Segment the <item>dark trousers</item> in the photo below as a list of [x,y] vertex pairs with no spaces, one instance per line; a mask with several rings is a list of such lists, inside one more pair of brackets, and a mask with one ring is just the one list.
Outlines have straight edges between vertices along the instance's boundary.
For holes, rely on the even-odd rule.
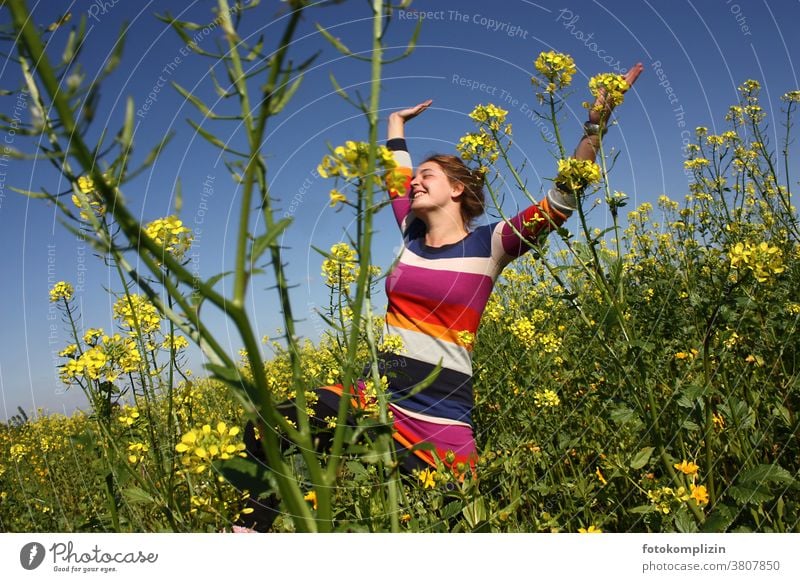
[[[316,391],[319,399],[314,406],[314,414],[309,416],[309,421],[316,435],[315,445],[318,451],[324,451],[330,448],[333,430],[328,428],[327,417],[337,418],[340,396],[329,390],[320,389]],[[249,498],[246,505],[252,512],[241,516],[237,524],[261,532],[269,531],[274,521],[280,514],[278,497],[273,494],[263,499]],[[267,465],[266,458],[261,441],[256,438],[255,427],[251,421],[245,426],[244,441],[249,459]],[[428,467],[427,463],[420,459],[393,439],[402,473],[410,474],[416,470],[421,470]],[[289,402],[278,407],[280,413],[293,422],[297,423],[297,412],[294,403]],[[281,439],[282,450],[286,448],[288,441]],[[347,422],[352,423],[353,419],[349,418]]]

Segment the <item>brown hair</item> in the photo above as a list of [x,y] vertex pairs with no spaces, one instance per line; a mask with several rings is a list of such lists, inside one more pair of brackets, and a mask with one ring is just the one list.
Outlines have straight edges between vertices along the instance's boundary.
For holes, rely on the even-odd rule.
[[470,170],[459,156],[444,154],[435,154],[426,158],[422,163],[433,162],[440,166],[451,184],[458,183],[462,184],[464,188],[461,198],[460,210],[465,226],[470,226],[474,219],[482,215],[485,211],[485,197],[483,189],[484,181],[484,175],[478,170]]

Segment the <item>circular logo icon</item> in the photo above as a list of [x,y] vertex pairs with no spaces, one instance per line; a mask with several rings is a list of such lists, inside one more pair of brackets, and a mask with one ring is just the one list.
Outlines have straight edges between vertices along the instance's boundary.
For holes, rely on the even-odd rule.
[[37,542],[30,542],[23,546],[20,552],[20,562],[23,568],[27,570],[33,570],[40,566],[45,557],[45,549],[43,545]]

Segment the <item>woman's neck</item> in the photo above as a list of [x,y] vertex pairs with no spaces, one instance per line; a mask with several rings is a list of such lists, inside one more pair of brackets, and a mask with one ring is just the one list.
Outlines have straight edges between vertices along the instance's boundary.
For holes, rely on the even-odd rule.
[[457,226],[452,223],[447,224],[441,223],[439,224],[427,224],[425,239],[425,244],[430,247],[439,247],[461,241],[470,233],[463,224]]

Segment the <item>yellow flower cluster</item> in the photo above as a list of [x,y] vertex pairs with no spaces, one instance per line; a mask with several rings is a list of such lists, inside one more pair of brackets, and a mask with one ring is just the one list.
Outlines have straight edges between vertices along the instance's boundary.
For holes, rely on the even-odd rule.
[[401,354],[405,349],[404,343],[400,335],[395,334],[388,334],[383,337],[381,342],[378,346],[379,351],[384,353]]
[[356,250],[346,243],[337,243],[332,246],[330,250],[330,257],[324,260],[322,264],[322,275],[326,277],[326,285],[333,288],[339,288],[344,287],[356,281],[358,272],[357,255]]
[[764,283],[773,275],[779,274],[785,271],[782,254],[778,247],[769,245],[766,241],[755,245],[749,242],[740,243],[733,246],[729,252],[732,267],[740,270],[747,269],[752,272],[758,282]]
[[162,344],[162,349],[169,350],[178,351],[186,348],[189,344],[188,340],[183,336],[177,336],[173,334],[166,337]]
[[87,176],[82,176],[77,179],[77,187],[80,192],[85,195],[88,202],[88,206],[82,203],[81,199],[75,193],[71,197],[72,202],[80,211],[80,217],[84,220],[89,220],[89,216],[88,211],[92,211],[97,216],[103,216],[106,212],[106,207],[102,200],[92,179]]
[[683,486],[676,489],[669,487],[662,487],[648,491],[647,495],[651,503],[655,506],[656,510],[664,514],[669,514],[674,509],[673,504],[687,501],[691,498]]
[[530,78],[534,85],[543,86],[546,92],[551,93],[569,86],[576,71],[576,67],[573,58],[566,54],[550,51],[541,53],[533,63],[536,69],[546,82],[546,84],[536,77]]
[[128,461],[132,464],[136,464],[142,461],[144,457],[149,450],[149,446],[145,443],[135,442],[131,442],[128,446]]
[[471,350],[474,346],[476,338],[475,334],[467,330],[462,330],[457,333],[457,339],[459,344]]
[[144,229],[147,236],[153,240],[156,244],[162,248],[164,253],[169,253],[177,259],[181,259],[192,244],[193,236],[191,229],[183,225],[182,221],[177,216],[171,215],[166,217],[157,219],[145,225]]
[[535,404],[539,408],[553,408],[559,406],[560,402],[560,399],[555,391],[548,389],[537,392],[533,395]]
[[[475,121],[481,126],[488,126],[491,131],[500,131],[501,127],[505,122],[508,111],[489,103],[488,105],[477,105],[468,116]],[[510,125],[503,129],[506,134],[510,133]]]
[[576,192],[582,190],[588,186],[601,181],[601,171],[599,166],[595,162],[587,160],[580,160],[572,158],[558,160],[558,174],[555,180],[555,184],[560,188],[572,192]]
[[60,281],[53,286],[49,292],[50,302],[56,302],[60,300],[70,301],[74,295],[74,287],[69,283],[64,281]]
[[236,456],[244,457],[245,444],[236,438],[240,431],[238,427],[228,427],[225,422],[220,422],[213,428],[208,423],[192,429],[183,435],[180,442],[175,447],[176,452],[181,453],[181,462],[185,471],[195,473],[202,473],[209,469],[212,462],[216,460],[226,460]]
[[800,90],[796,90],[785,93],[781,96],[781,100],[790,103],[800,103]]
[[[317,169],[318,174],[323,178],[339,177],[345,180],[364,179],[367,175],[369,169],[368,165],[370,144],[365,142],[346,141],[345,145],[334,148],[333,153],[325,156]],[[405,192],[406,177],[401,172],[396,172],[397,164],[391,151],[384,146],[378,146],[375,171],[383,173],[389,189],[399,192]],[[340,201],[343,196],[340,192],[336,191],[336,195],[331,191],[331,204],[333,207],[335,201]]]
[[711,165],[708,159],[702,157],[698,157],[693,159],[687,160],[684,163],[684,167],[689,170],[700,170]]
[[484,128],[480,128],[479,132],[470,132],[461,137],[456,147],[459,154],[466,162],[473,161],[492,164],[499,158],[499,145],[494,137],[488,134]]
[[[131,338],[123,338],[118,333],[113,336],[102,335],[102,342],[94,344],[76,358],[77,345],[73,350],[74,343],[59,354],[70,358],[61,368],[60,376],[62,381],[68,384],[81,375],[97,381],[103,377],[110,382],[114,382],[120,374],[133,372],[139,369],[142,363],[142,358],[135,341]],[[91,334],[92,341],[96,341],[96,336]],[[102,334],[102,330],[89,330],[98,331]]]
[[128,427],[132,425],[140,418],[140,414],[137,408],[126,405],[122,409],[122,411],[118,419],[120,423]]
[[606,107],[615,107],[621,104],[624,99],[624,93],[628,90],[629,86],[622,75],[611,73],[602,73],[591,78],[589,82],[589,87],[590,91],[596,98],[604,95],[604,102]]
[[586,533],[591,534],[598,533],[602,533],[602,529],[592,524],[587,528],[583,528],[583,527],[578,529],[578,533]]
[[160,317],[156,308],[145,296],[136,294],[131,294],[133,295],[120,297],[115,303],[113,307],[114,316],[127,326],[134,333],[137,329],[145,334],[149,334],[159,330],[161,323]]

